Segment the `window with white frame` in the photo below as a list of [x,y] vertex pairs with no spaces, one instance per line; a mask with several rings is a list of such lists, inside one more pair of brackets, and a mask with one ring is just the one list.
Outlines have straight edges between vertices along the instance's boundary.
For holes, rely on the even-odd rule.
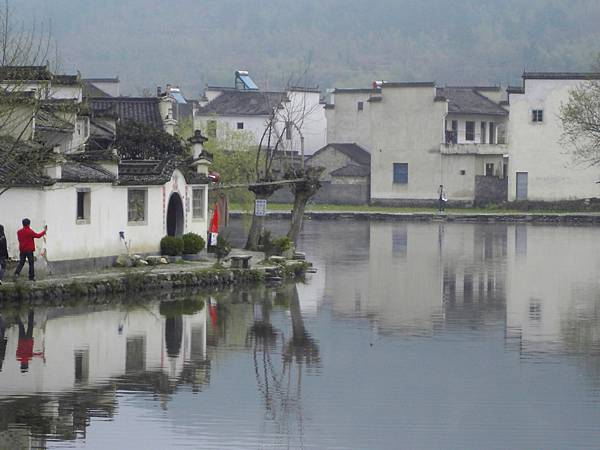
[[193,188],[192,193],[192,207],[193,219],[205,219],[205,188],[200,187],[198,188]]
[[543,110],[541,109],[534,109],[536,110],[532,110],[532,122],[536,123],[540,123],[543,122]]
[[139,188],[132,188],[128,190],[128,222],[135,224],[142,224],[146,222],[147,218],[147,190]]

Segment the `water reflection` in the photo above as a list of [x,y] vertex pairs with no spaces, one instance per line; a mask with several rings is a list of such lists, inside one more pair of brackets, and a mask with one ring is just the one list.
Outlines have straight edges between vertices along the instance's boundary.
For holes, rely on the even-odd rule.
[[180,445],[195,448],[484,448],[590,448],[599,440],[600,402],[600,283],[596,276],[600,261],[600,229],[499,224],[398,223],[306,222],[301,245],[320,270],[307,284],[234,289],[206,294],[191,293],[176,301],[167,298],[88,306],[50,307],[1,312],[0,327],[0,448],[47,448],[63,440],[76,447],[117,447],[131,438],[146,440],[143,448],[172,448]]

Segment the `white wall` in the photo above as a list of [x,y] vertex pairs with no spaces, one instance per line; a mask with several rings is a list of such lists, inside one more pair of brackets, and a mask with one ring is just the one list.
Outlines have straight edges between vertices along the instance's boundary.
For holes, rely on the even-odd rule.
[[[163,186],[140,186],[147,189],[147,221],[142,225],[127,224],[127,192],[130,187],[113,185],[109,183],[82,183],[77,185],[70,183],[58,183],[43,190],[27,189],[11,189],[0,197],[0,209],[9,245],[9,253],[14,257],[18,257],[18,244],[16,240],[16,231],[20,227],[23,216],[30,218],[34,230],[39,232],[45,223],[49,228],[46,243],[41,240],[37,240],[37,255],[46,246],[48,261],[58,261],[119,255],[126,252],[125,246],[119,236],[119,232],[124,231],[132,253],[155,253],[160,251],[160,240],[166,233],[167,208],[170,196],[176,191],[181,196],[184,207],[184,232],[194,232],[205,238],[207,229],[207,190],[205,185],[205,213],[203,219],[193,219],[192,214],[192,186],[187,185],[182,174],[176,169],[171,180]],[[90,223],[78,224],[76,219],[77,207],[77,188],[85,188],[90,190]]]
[[[510,94],[509,149],[510,156],[509,169],[509,181],[508,200],[516,200],[516,172],[528,172],[528,200],[550,201],[600,197],[600,185],[596,184],[600,177],[600,170],[575,164],[569,149],[560,144],[562,125],[559,117],[561,105],[568,101],[570,91],[582,82],[575,80],[540,80],[526,79],[525,84],[525,94]],[[532,113],[533,109],[543,109],[543,123],[532,123]]]
[[[293,90],[286,93],[291,102],[284,105],[284,109],[279,111],[281,115],[281,120],[284,124],[286,117],[289,117],[298,124],[304,138],[304,147],[305,155],[310,155],[324,146],[326,142],[327,124],[324,107],[320,102],[320,93],[300,90],[294,91]],[[300,151],[300,137],[297,131],[293,129],[292,138],[292,142],[286,142],[287,146],[286,150],[296,150]]]
[[[447,102],[435,102],[436,90],[434,86],[418,87],[388,87],[384,86],[382,90],[383,101],[371,104],[372,137],[371,160],[371,199],[391,200],[400,199],[410,200],[437,199],[437,190],[441,182],[441,163],[440,144],[443,140],[444,130],[444,119],[447,112]],[[393,163],[408,163],[408,184],[393,183]]]
[[[339,91],[330,95],[335,107],[326,110],[327,122],[327,143],[356,143],[360,145],[368,151],[371,151],[371,126],[370,111],[373,104],[367,101],[371,94],[367,92],[347,92]],[[358,111],[358,102],[363,102],[363,111]]]
[[[265,129],[268,120],[267,116],[226,116],[204,115],[196,115],[194,118],[194,129],[201,129],[204,135],[207,136],[207,123],[212,120],[217,121],[217,139],[222,140],[226,139],[232,132],[237,133],[242,133],[250,138],[252,144],[258,146],[261,137]],[[237,124],[239,122],[243,123],[243,130],[237,130]]]

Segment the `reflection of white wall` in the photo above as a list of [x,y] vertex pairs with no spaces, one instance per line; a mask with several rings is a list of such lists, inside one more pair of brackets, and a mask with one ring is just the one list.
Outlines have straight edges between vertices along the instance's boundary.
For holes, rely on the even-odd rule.
[[600,291],[600,283],[597,276],[600,266],[600,230],[593,228],[571,227],[550,227],[528,226],[524,228],[509,227],[507,270],[508,275],[507,308],[507,328],[509,336],[521,338],[522,351],[546,351],[560,348],[564,345],[563,322],[568,317],[585,317],[585,313],[595,308]]
[[[142,358],[145,362],[145,370],[162,370],[171,377],[175,377],[181,372],[184,362],[190,358],[192,329],[195,329],[194,338],[206,339],[205,328],[206,313],[204,309],[193,316],[183,316],[183,336],[179,356],[175,358],[168,358],[165,345],[165,318],[159,314],[159,306],[157,302],[143,309],[127,310],[121,309],[93,312],[81,315],[68,315],[50,318],[44,317],[43,311],[36,311],[34,334],[34,352],[44,352],[44,357],[35,357],[30,361],[28,372],[22,374],[16,356],[18,340],[18,326],[13,326],[5,332],[8,339],[5,359],[0,376],[0,395],[9,395],[67,391],[75,388],[75,355],[79,352],[86,352],[89,357],[86,380],[81,382],[85,385],[94,385],[106,382],[111,378],[126,374],[126,351],[128,338],[144,337],[145,351]],[[205,350],[205,342],[201,342],[200,346]],[[26,317],[23,317],[25,327],[27,327]]]
[[442,273],[437,229],[429,225],[407,224],[372,223],[370,238],[369,281],[369,301],[366,309],[375,317],[380,330],[412,334],[431,333],[435,319],[443,314],[442,296]]

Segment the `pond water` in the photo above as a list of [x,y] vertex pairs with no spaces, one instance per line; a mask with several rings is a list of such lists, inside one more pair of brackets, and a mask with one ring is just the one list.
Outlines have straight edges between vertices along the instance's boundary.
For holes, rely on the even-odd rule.
[[[212,292],[177,293],[175,297],[123,298],[109,303],[1,311],[5,331],[0,343],[0,449],[34,448],[137,449],[200,448],[414,449],[549,448],[600,448],[600,228],[516,225],[444,224],[332,221],[307,221],[299,245],[319,270],[303,284]],[[284,232],[286,222],[270,222],[275,235]],[[232,234],[242,226],[234,222]]]

